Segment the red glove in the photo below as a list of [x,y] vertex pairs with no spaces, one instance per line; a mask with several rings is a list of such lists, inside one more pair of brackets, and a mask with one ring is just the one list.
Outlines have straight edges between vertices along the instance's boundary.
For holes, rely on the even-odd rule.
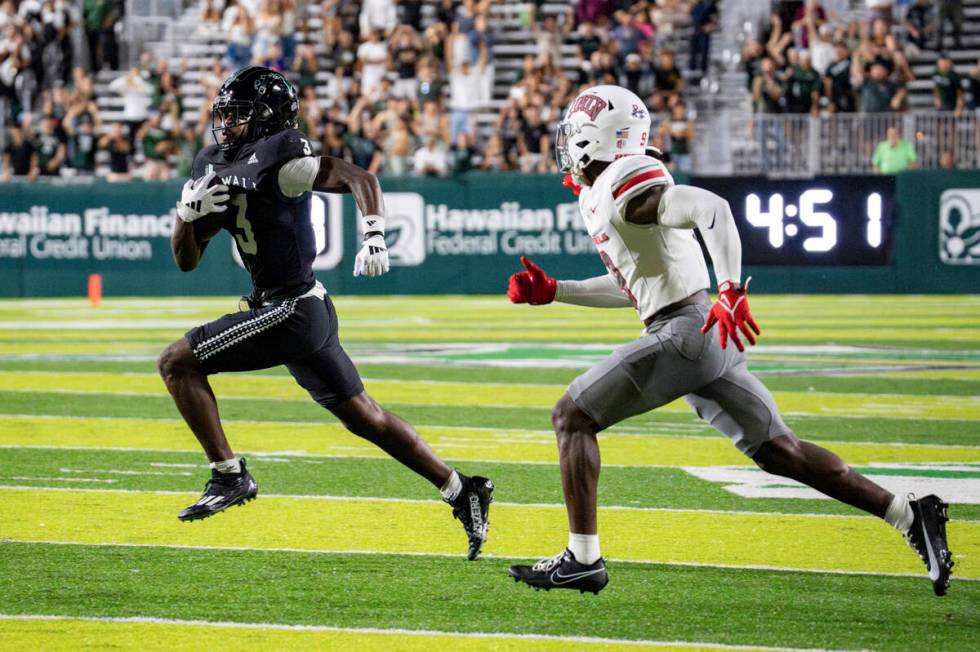
[[567,174],[563,179],[563,187],[567,187],[571,189],[573,193],[576,197],[579,196],[582,187],[576,184],[571,174]]
[[556,279],[549,277],[545,272],[523,255],[520,260],[526,271],[519,272],[512,275],[509,280],[508,295],[512,303],[528,303],[532,305],[541,305],[550,303],[554,300],[557,289],[557,283]]
[[730,281],[726,281],[719,286],[719,296],[717,301],[713,306],[701,330],[705,334],[717,323],[721,347],[726,350],[729,337],[740,351],[744,351],[744,346],[739,337],[738,333],[740,329],[750,344],[755,345],[756,341],[755,335],[760,334],[760,330],[751,315],[747,301],[746,295],[751,276],[741,287],[737,287]]

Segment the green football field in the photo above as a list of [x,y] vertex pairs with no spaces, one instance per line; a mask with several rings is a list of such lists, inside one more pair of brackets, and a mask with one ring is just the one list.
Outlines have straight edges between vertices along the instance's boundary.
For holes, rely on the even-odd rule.
[[568,539],[549,410],[572,378],[641,331],[630,310],[511,306],[502,297],[336,297],[342,337],[375,399],[413,423],[438,453],[466,473],[490,476],[497,487],[483,559],[467,563],[465,534],[431,486],[344,429],[280,369],[212,378],[229,438],[259,482],[259,500],[202,522],[180,523],[176,512],[197,499],[208,474],[205,459],[154,370],[158,351],[193,325],[236,309],[236,299],[110,299],[94,309],[81,300],[0,301],[0,650],[148,649],[152,650],[467,649],[792,649],[975,650],[980,629],[980,297],[757,296],[751,302],[764,336],[749,357],[798,435],[825,445],[893,492],[936,493],[951,502],[948,532],[956,564],[948,596],[935,598],[921,562],[892,527],[788,480],[765,475],[679,401],[600,434],[602,461],[599,526],[612,583],[598,596],[565,591],[536,592],[507,578],[508,564],[555,554]]

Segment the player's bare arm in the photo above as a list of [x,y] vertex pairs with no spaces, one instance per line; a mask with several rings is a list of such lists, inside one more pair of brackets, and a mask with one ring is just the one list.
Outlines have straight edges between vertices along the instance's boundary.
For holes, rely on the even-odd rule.
[[324,156],[319,158],[319,169],[313,183],[313,190],[327,192],[352,194],[356,203],[362,214],[362,229],[364,237],[361,249],[355,259],[354,276],[378,276],[389,271],[389,259],[384,237],[385,233],[385,210],[382,191],[376,176],[354,165],[335,157]]
[[194,270],[198,265],[208,238],[213,234],[194,227],[197,220],[222,210],[225,202],[229,199],[227,186],[220,184],[210,185],[216,174],[212,172],[197,180],[190,179],[186,182],[182,192],[181,200],[177,204],[177,219],[171,239],[171,246],[177,267],[184,272]]
[[197,267],[203,253],[203,243],[198,240],[191,224],[178,220],[171,238],[171,246],[177,267],[183,272],[191,271]]
[[[251,276],[253,289],[244,308],[192,329],[160,353],[158,369],[176,405],[210,461],[212,474],[200,499],[177,514],[182,522],[207,518],[256,498],[259,488],[242,458],[236,456],[224,432],[209,376],[216,373],[262,369],[284,365],[313,400],[336,416],[350,432],[372,443],[433,484],[463,526],[468,540],[467,559],[477,558],[487,537],[489,508],[494,484],[485,477],[463,475],[439,458],[413,427],[372,400],[338,337],[336,310],[329,295],[312,271],[316,250],[311,214],[311,191],[352,194],[360,210],[364,243],[355,260],[354,275],[377,276],[389,270],[384,237],[384,203],[380,185],[375,175],[336,158],[314,156],[309,138],[296,128],[299,105],[295,89],[281,73],[259,66],[248,66],[232,74],[222,85],[211,107],[213,144],[201,150],[194,159],[194,178],[185,184],[177,209],[178,221],[171,241],[176,262],[183,271],[195,268],[208,240],[221,226],[231,231],[242,263]],[[225,219],[225,205],[231,194],[225,184],[235,185],[234,220]]]
[[[322,156],[319,160],[319,169],[313,185],[313,190],[334,193],[351,193],[358,207],[364,215],[384,215],[384,207],[381,187],[377,177],[363,169],[336,157]],[[367,235],[374,232],[366,232]]]

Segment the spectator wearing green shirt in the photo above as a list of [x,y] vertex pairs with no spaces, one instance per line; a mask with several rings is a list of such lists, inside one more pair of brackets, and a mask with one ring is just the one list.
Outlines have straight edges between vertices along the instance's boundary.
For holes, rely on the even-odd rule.
[[94,174],[98,134],[101,130],[101,122],[96,103],[92,101],[74,103],[68,110],[63,121],[63,127],[68,137],[68,165],[80,174]]
[[38,166],[41,176],[60,176],[61,170],[66,161],[67,155],[66,142],[64,136],[60,131],[54,118],[50,116],[44,116],[41,121],[41,128],[36,140],[38,159]]
[[881,62],[876,62],[871,65],[868,80],[860,70],[860,66],[856,66],[859,77],[857,81],[861,87],[861,106],[863,111],[867,113],[877,113],[893,111],[897,111],[902,108],[908,90],[889,80],[887,68]]
[[962,88],[962,78],[953,68],[952,60],[947,53],[940,53],[935,71],[931,78],[934,83],[934,105],[937,110],[944,111],[954,111],[956,116],[960,116],[964,107],[964,94]]
[[939,12],[937,38],[937,49],[943,49],[945,25],[947,21],[951,23],[953,36],[956,49],[962,48],[962,28],[964,21],[964,13],[962,0],[938,0]]
[[838,41],[835,45],[835,60],[828,66],[824,80],[824,92],[829,101],[828,108],[831,112],[838,112],[842,113],[853,112],[857,110],[854,91],[852,84],[852,61],[849,49],[845,43]]
[[[965,105],[965,94],[962,87],[962,78],[954,71],[952,59],[945,53],[940,53],[937,62],[937,66],[932,78],[934,85],[934,107],[940,111],[952,111],[957,119],[961,116]],[[940,121],[936,136],[940,152],[948,149],[956,151],[957,134],[955,124],[951,121]]]
[[163,127],[161,113],[152,113],[148,119],[137,132],[136,140],[141,143],[146,161],[143,177],[147,180],[167,180],[170,175],[169,156],[178,152],[178,147],[174,137],[168,130]]
[[119,0],[84,0],[83,7],[83,19],[88,42],[92,70],[97,71],[107,65],[112,69],[118,69],[119,65],[118,49],[114,28],[121,11]]
[[683,102],[676,102],[671,109],[671,116],[663,121],[659,128],[662,134],[669,135],[669,149],[672,158],[676,163],[677,169],[689,173],[691,166],[691,144],[694,139],[695,133],[694,121],[690,117]]
[[756,113],[778,113],[782,111],[781,100],[783,93],[782,85],[777,77],[775,65],[773,59],[769,57],[764,57],[761,62],[760,71],[753,81],[752,92],[753,106]]
[[29,119],[25,119],[21,126],[10,127],[6,146],[3,153],[2,164],[2,172],[0,172],[0,180],[6,183],[11,181],[12,176],[26,177],[28,181],[33,183],[37,180],[39,172],[37,145],[34,140]]
[[886,140],[878,144],[873,154],[872,163],[875,172],[886,175],[893,175],[905,170],[915,168],[917,164],[917,158],[914,148],[911,143],[900,138],[899,132],[896,127],[890,127],[887,131]]
[[807,51],[800,51],[798,57],[799,64],[792,67],[792,75],[785,84],[784,93],[786,100],[786,111],[790,113],[810,113],[817,114],[819,110],[819,97],[821,85],[821,78],[819,73],[813,68],[810,55]]

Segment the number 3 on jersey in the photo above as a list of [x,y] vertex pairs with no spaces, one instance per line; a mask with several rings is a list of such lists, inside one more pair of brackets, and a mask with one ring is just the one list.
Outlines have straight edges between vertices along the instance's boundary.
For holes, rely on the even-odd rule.
[[234,235],[240,249],[244,254],[255,255],[257,252],[257,244],[250,224],[246,217],[247,202],[246,195],[243,193],[234,195],[231,199],[231,203],[238,207],[235,226]]

